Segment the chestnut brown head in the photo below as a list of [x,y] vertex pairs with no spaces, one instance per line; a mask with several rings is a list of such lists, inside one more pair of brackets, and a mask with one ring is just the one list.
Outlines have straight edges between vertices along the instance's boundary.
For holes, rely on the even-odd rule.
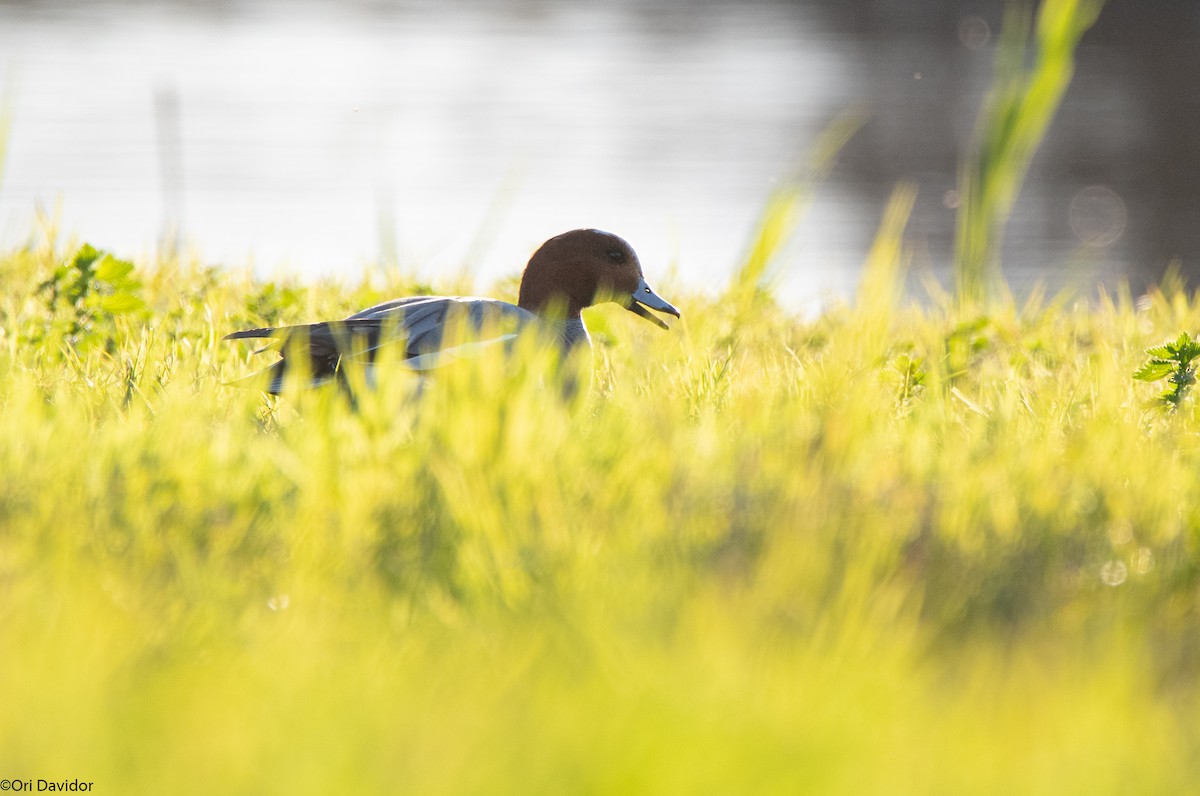
[[567,318],[579,317],[581,309],[603,301],[613,301],[665,328],[666,324],[645,309],[647,307],[679,317],[679,311],[653,292],[645,282],[637,255],[626,241],[611,233],[593,229],[580,229],[564,233],[548,240],[531,257],[522,277],[518,304],[522,308],[538,314],[565,310]]

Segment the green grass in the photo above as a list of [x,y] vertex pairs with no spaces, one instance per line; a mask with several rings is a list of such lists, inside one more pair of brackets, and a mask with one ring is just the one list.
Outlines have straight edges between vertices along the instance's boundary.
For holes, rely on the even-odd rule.
[[[413,285],[268,285],[178,262],[134,270],[102,258],[75,302],[43,286],[57,273],[74,286],[69,253],[45,244],[0,258],[0,777],[91,780],[96,793],[460,793],[464,792],[1185,793],[1200,783],[1198,528],[1200,524],[1200,417],[1190,396],[1165,412],[1155,386],[1131,379],[1149,347],[1200,327],[1200,304],[1175,286],[1135,305],[1127,295],[1078,304],[908,307],[895,300],[903,253],[897,242],[912,193],[901,189],[889,211],[857,304],[803,323],[760,294],[751,306],[662,286],[685,316],[668,334],[613,307],[593,309],[595,379],[579,406],[564,406],[531,366],[505,372],[493,362],[446,373],[418,406],[404,398],[411,382],[398,373],[352,412],[335,389],[268,402],[254,392],[222,386],[252,370],[247,351],[218,338],[244,325],[337,316]],[[145,302],[88,300],[127,291]]]

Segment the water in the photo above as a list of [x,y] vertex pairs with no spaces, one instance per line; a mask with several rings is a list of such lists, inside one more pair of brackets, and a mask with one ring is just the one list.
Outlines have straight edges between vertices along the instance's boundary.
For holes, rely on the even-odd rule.
[[[634,243],[649,274],[716,289],[736,264],[769,191],[794,172],[820,130],[847,107],[863,107],[872,115],[817,193],[784,261],[783,292],[796,304],[850,291],[892,183],[915,179],[922,193],[912,227],[916,266],[945,278],[953,226],[954,164],[991,73],[989,16],[949,11],[949,25],[911,15],[851,19],[835,4],[720,1],[684,4],[523,2],[276,3],[257,2],[0,4],[0,84],[15,86],[14,128],[0,194],[0,236],[9,244],[28,235],[35,207],[58,203],[64,229],[121,254],[147,257],[168,230],[179,228],[209,262],[317,274],[355,274],[380,263],[397,263],[426,277],[469,270],[483,283],[516,272],[540,240],[578,225],[611,229]],[[1085,60],[1061,120],[1037,163],[1005,249],[1015,278],[1106,280],[1156,267],[1140,240],[1138,191],[1103,169],[1061,170],[1096,151],[1126,153],[1145,133],[1145,112],[1119,58]]]

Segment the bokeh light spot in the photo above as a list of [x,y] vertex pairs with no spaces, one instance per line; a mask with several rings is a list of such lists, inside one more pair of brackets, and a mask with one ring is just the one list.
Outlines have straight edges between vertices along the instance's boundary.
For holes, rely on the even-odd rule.
[[1107,187],[1099,185],[1094,185],[1083,189],[1074,196],[1070,203],[1069,216],[1070,225],[1075,234],[1085,246],[1104,247],[1115,243],[1123,234],[1126,228],[1127,216],[1125,204],[1119,195]]
[[1112,560],[1107,562],[1101,567],[1100,576],[1103,583],[1111,587],[1115,587],[1120,585],[1126,580],[1128,572],[1124,563],[1117,560]]
[[959,21],[958,30],[958,36],[963,45],[970,49],[975,50],[981,49],[989,43],[991,35],[989,23],[981,17],[973,15],[964,17]]

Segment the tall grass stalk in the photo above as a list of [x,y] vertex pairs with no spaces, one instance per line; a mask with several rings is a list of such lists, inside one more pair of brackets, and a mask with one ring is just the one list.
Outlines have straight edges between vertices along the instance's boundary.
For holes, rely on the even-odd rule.
[[881,226],[867,258],[858,290],[857,307],[868,316],[889,319],[902,302],[907,265],[903,243],[903,234],[916,199],[916,188],[910,184],[902,184],[894,190],[885,211]]
[[1031,51],[1029,7],[1015,2],[1008,8],[996,54],[994,83],[981,109],[971,150],[960,170],[955,265],[956,289],[961,300],[969,303],[982,301],[1001,276],[1000,261],[1004,230],[1031,161],[1056,112],[1073,75],[1075,50],[1081,37],[1097,19],[1103,0],[1043,0],[1037,11]]
[[840,151],[866,120],[865,113],[858,108],[844,113],[828,125],[812,146],[799,172],[782,181],[770,195],[757,222],[741,264],[735,271],[730,283],[729,296],[740,304],[745,304],[756,296],[770,292],[771,267],[792,236],[802,215],[817,188],[835,164]]

